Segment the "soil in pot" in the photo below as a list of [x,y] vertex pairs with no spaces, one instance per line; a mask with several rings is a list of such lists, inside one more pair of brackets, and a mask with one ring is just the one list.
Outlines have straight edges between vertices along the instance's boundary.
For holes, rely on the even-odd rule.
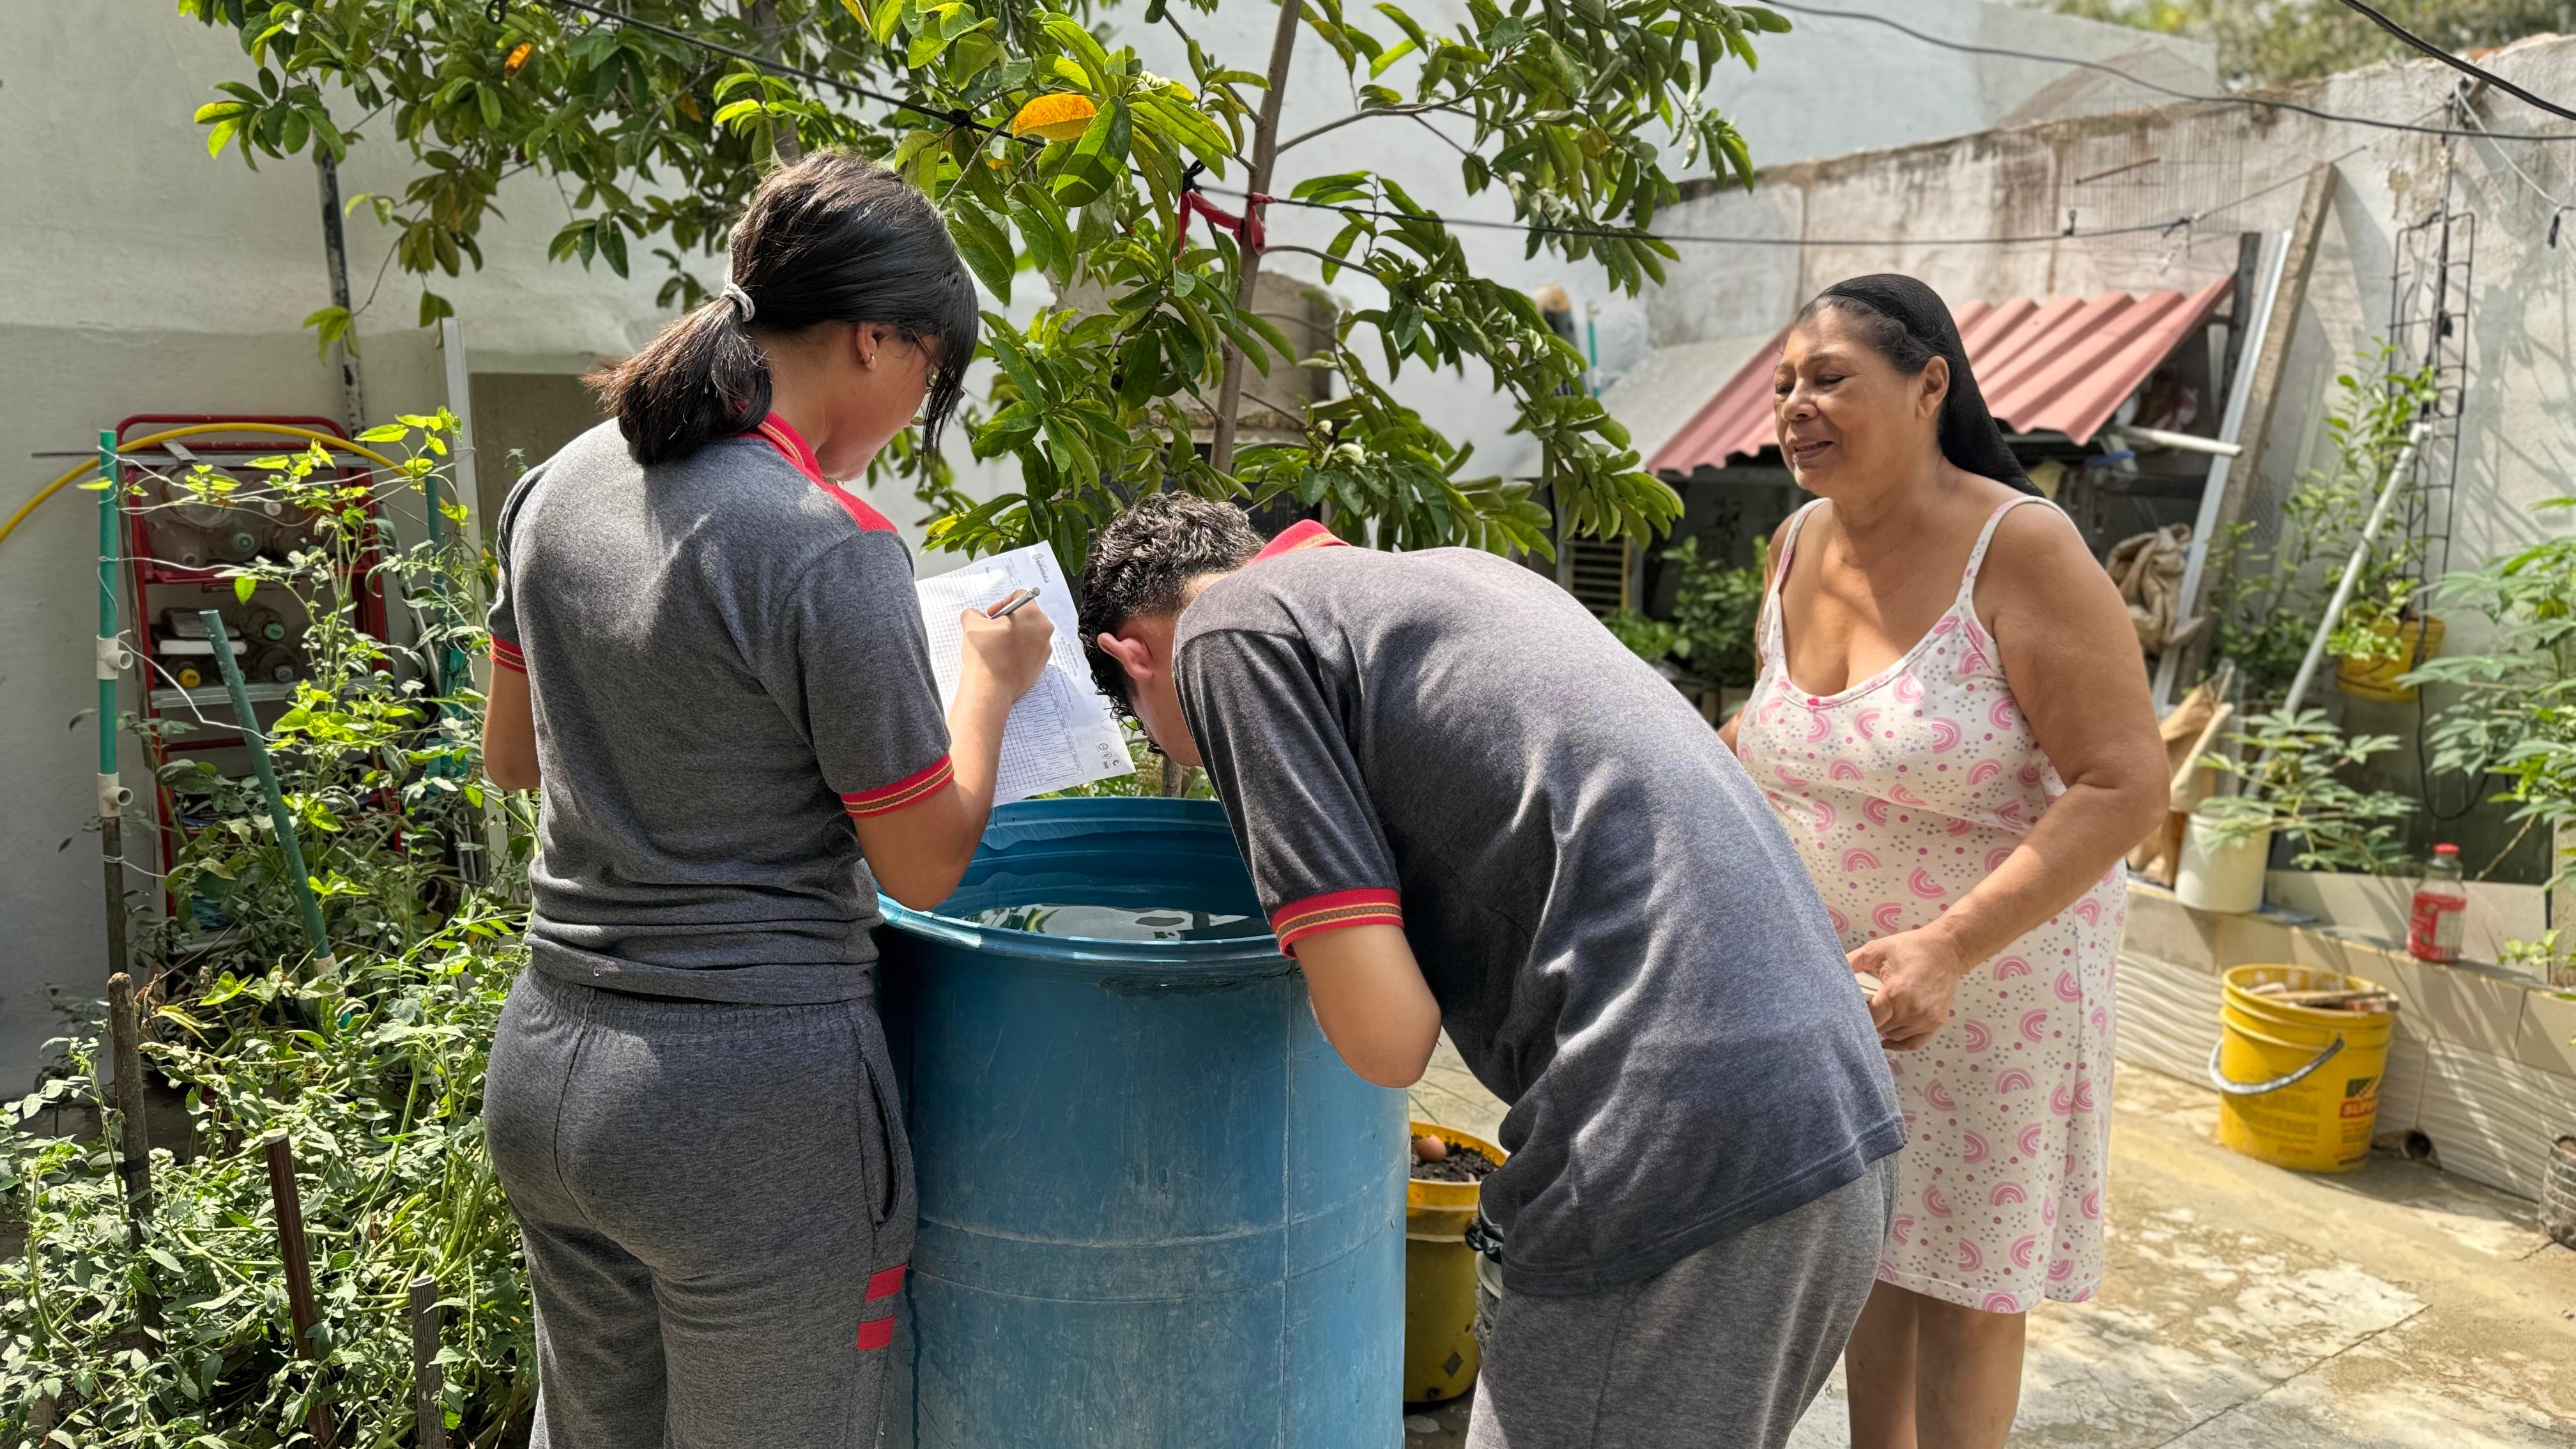
[[1476,1147],[1449,1142],[1444,1159],[1437,1161],[1424,1161],[1417,1155],[1411,1165],[1411,1178],[1417,1181],[1459,1183],[1479,1182],[1499,1166]]

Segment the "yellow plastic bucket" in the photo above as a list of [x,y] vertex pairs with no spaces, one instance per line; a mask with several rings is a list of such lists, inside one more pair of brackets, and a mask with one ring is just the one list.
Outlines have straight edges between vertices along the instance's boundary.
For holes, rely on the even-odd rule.
[[2337,683],[2346,693],[2369,700],[2398,703],[2413,702],[2418,696],[2417,688],[2398,683],[2398,678],[2436,656],[2446,629],[2439,617],[2411,618],[2393,626],[2382,625],[2379,634],[2400,640],[2403,652],[2397,658],[2380,658],[2364,662],[2346,657],[2337,667]]
[[2277,1166],[2312,1172],[2344,1172],[2359,1167],[2368,1154],[2395,1011],[2356,1012],[2291,1005],[2256,989],[2274,983],[2289,991],[2381,991],[2375,983],[2345,974],[2288,965],[2248,965],[2229,969],[2223,975],[2222,1036],[2209,1061],[2210,1082],[2222,1093],[2218,1140],[2232,1149]]
[[[1459,1397],[1472,1386],[1481,1358],[1475,1332],[1478,1253],[1465,1242],[1467,1229],[1477,1213],[1479,1184],[1409,1180],[1407,1190],[1406,1235],[1406,1306],[1403,1363],[1403,1400],[1409,1404],[1433,1403]],[[1412,1136],[1435,1136],[1454,1146],[1472,1146],[1498,1164],[1507,1156],[1496,1145],[1470,1134],[1417,1120],[1411,1124]]]

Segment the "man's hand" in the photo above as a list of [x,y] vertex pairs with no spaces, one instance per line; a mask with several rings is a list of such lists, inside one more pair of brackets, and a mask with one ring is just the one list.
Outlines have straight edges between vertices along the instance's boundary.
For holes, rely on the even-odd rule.
[[1853,973],[1877,978],[1881,985],[1869,1007],[1885,1048],[1909,1052],[1923,1046],[1953,1015],[1953,1001],[1958,983],[1972,963],[1945,937],[1929,929],[1918,929],[1871,941],[1847,955]]
[[963,636],[962,662],[966,672],[983,671],[1003,698],[1015,701],[1037,682],[1048,660],[1054,626],[1042,609],[1033,601],[998,619],[983,609],[968,609],[961,614],[960,625]]

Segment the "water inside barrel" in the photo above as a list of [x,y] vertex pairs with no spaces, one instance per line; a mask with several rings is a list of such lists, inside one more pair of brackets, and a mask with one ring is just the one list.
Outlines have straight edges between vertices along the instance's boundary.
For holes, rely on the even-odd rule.
[[975,913],[970,919],[981,926],[1084,939],[1158,942],[1255,938],[1270,934],[1268,923],[1247,915],[1197,911],[1173,907],[1135,908],[1086,904],[1040,903],[993,907]]

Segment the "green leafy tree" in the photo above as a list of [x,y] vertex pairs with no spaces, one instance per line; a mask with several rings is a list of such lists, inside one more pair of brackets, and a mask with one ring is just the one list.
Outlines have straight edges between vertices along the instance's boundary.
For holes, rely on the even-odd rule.
[[[2419,54],[2360,14],[2332,0],[2045,0],[2047,7],[2065,13],[2206,41],[2216,49],[2220,77],[2230,87],[2266,86],[2321,76],[2388,60],[2414,58]],[[2402,26],[2456,53],[2505,44],[2531,34],[2576,32],[2576,4],[2568,0],[2375,0],[2375,6]]]
[[[1328,285],[1345,269],[1376,280],[1383,304],[1336,310],[1322,346],[1297,348],[1251,305],[1262,256],[1233,236],[1190,230],[1184,195],[1198,173],[1234,192],[1264,193],[1295,148],[1348,125],[1380,125],[1427,145],[1413,119],[1446,117],[1467,191],[1501,189],[1538,249],[1599,261],[1614,285],[1635,292],[1674,254],[1645,231],[1679,193],[1669,167],[1718,166],[1751,185],[1747,144],[1704,99],[1722,63],[1754,63],[1753,35],[1788,28],[1769,10],[1690,0],[1469,0],[1465,22],[1437,32],[1390,2],[1357,16],[1335,0],[1285,6],[1260,70],[1210,52],[1188,29],[1216,0],[1154,1],[1117,17],[1175,31],[1189,58],[1186,78],[1157,76],[1081,17],[1016,0],[752,0],[738,9],[683,0],[634,0],[609,17],[539,0],[179,0],[182,12],[238,32],[249,72],[198,112],[210,147],[253,163],[387,133],[416,163],[401,194],[359,199],[400,236],[395,261],[423,281],[422,323],[449,312],[434,285],[484,260],[478,236],[507,177],[526,169],[557,180],[576,215],[553,239],[552,255],[628,275],[647,249],[666,274],[663,302],[690,306],[708,295],[728,226],[772,156],[829,145],[884,159],[936,199],[967,262],[994,299],[1045,287],[1054,301],[1024,325],[988,312],[984,340],[1000,374],[971,431],[976,456],[1016,460],[1020,489],[979,504],[956,491],[937,462],[900,449],[880,464],[904,473],[933,510],[936,546],[979,553],[1043,539],[1070,563],[1127,497],[1159,487],[1323,507],[1337,531],[1397,548],[1449,543],[1550,552],[1546,488],[1567,526],[1606,537],[1660,532],[1680,511],[1672,490],[1643,471],[1624,431],[1581,386],[1585,361],[1519,292],[1475,273],[1449,227],[1385,175],[1365,170],[1299,180],[1285,199],[1341,209],[1341,229],[1315,254]],[[1389,390],[1406,367],[1464,367],[1487,366],[1540,451],[1534,480],[1473,475],[1469,453]],[[1349,78],[1352,110],[1299,135],[1280,134],[1284,81],[1299,45],[1328,47]],[[1236,448],[1242,402],[1302,369],[1330,373],[1339,386],[1301,389],[1289,437]],[[812,85],[657,31],[658,26],[812,74]],[[313,319],[328,339],[351,321],[329,310]]]

